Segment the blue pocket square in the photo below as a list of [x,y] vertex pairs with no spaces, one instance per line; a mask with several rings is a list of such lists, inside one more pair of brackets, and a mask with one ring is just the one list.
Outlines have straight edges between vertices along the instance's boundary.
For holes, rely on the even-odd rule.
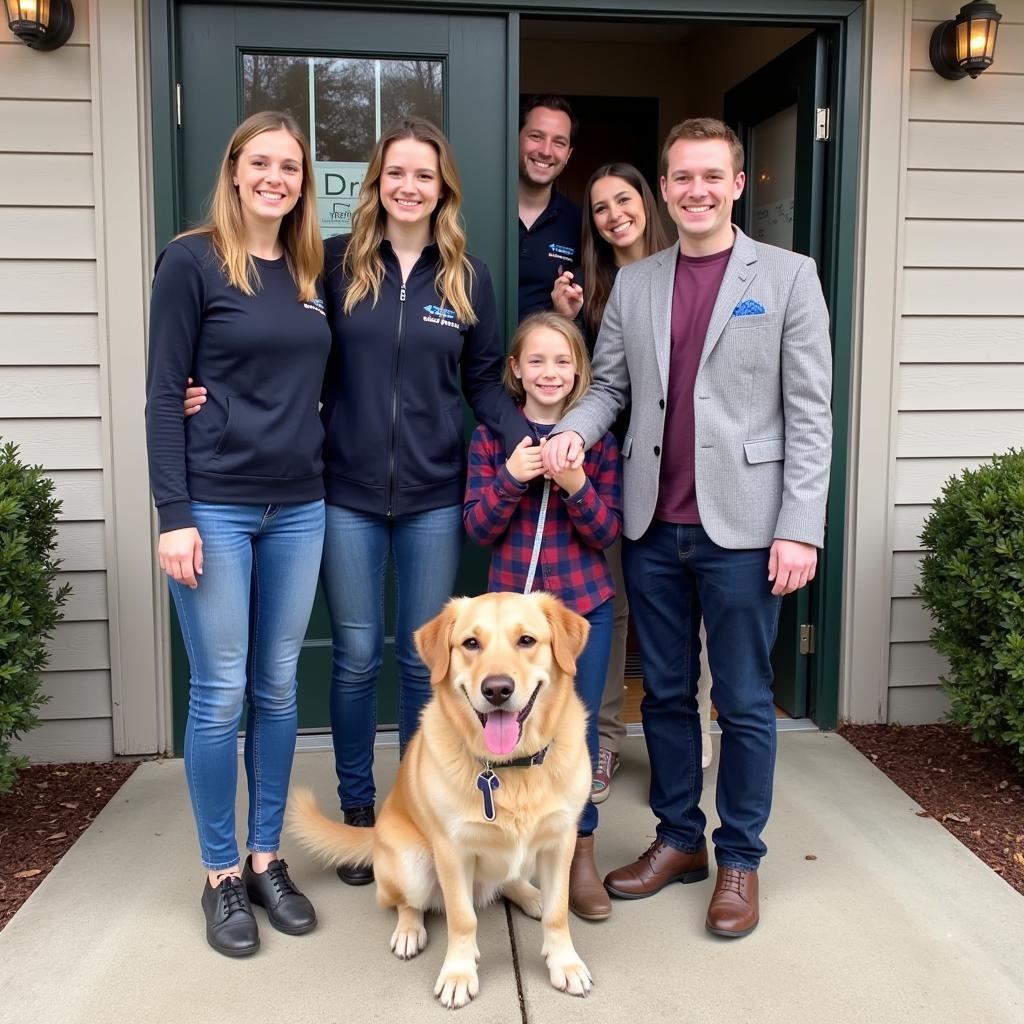
[[755,315],[766,313],[765,309],[760,303],[755,300],[745,300],[734,308],[732,315],[734,317]]

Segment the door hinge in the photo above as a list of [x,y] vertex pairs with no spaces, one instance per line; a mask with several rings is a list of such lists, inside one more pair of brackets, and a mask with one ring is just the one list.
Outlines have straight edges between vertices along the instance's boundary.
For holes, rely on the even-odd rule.
[[828,141],[830,137],[830,108],[826,107],[816,108],[815,141]]
[[799,628],[799,654],[804,655],[815,653],[815,626],[808,624],[801,624]]
[[182,87],[180,83],[176,83],[175,88],[176,118],[176,124],[178,128],[182,127]]

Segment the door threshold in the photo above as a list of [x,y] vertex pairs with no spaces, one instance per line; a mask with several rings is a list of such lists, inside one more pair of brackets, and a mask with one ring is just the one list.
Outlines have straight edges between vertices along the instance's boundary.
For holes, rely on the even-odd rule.
[[[296,751],[326,751],[332,749],[332,740],[330,731],[307,730],[299,733],[296,744]],[[776,732],[815,732],[820,731],[818,727],[811,719],[805,718],[796,719],[780,718],[776,720]],[[385,749],[398,746],[398,730],[383,730],[376,733],[375,748]],[[626,726],[626,737],[643,737],[643,726],[639,723],[631,723]],[[721,729],[716,720],[712,721],[710,730],[713,735],[721,735]],[[239,754],[243,752],[244,738],[239,736],[238,745]]]
[[[776,718],[776,732],[816,732],[820,731],[818,726],[810,718]],[[629,723],[626,727],[626,737],[638,737],[643,736],[643,726],[639,723]],[[710,722],[710,734],[715,735],[720,735],[722,730],[716,719]]]
[[[329,730],[308,729],[299,731],[296,742],[296,751],[329,751],[333,750],[332,736]],[[381,749],[399,747],[398,730],[382,730],[377,733],[374,746]],[[238,754],[242,754],[244,750],[244,735],[239,735],[237,743]]]

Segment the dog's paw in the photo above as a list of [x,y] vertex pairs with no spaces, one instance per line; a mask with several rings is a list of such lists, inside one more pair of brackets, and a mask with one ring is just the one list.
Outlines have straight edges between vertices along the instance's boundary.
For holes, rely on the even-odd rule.
[[542,920],[542,895],[540,889],[525,880],[518,880],[503,887],[502,893],[527,916],[536,920]]
[[427,930],[421,923],[417,926],[406,926],[399,924],[395,929],[391,937],[390,944],[391,951],[400,959],[406,960],[413,958],[425,948],[427,943]]
[[434,994],[447,1009],[457,1009],[467,1005],[479,992],[479,980],[475,965],[460,963],[450,964],[446,961],[442,968],[435,985]]
[[573,950],[563,955],[548,954],[547,965],[552,986],[559,990],[574,996],[585,997],[591,992],[593,981],[589,969]]

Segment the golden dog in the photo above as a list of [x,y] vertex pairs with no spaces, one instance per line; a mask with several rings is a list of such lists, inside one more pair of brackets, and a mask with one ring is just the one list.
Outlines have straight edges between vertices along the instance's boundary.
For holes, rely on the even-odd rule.
[[[351,827],[324,817],[308,790],[295,792],[291,802],[290,821],[304,846],[333,864],[373,865],[379,904],[397,909],[398,921],[389,945],[400,959],[412,958],[426,946],[425,910],[445,910],[449,946],[433,992],[447,1008],[460,1008],[478,994],[477,907],[504,895],[543,924],[543,952],[553,987],[580,997],[591,991],[592,977],[573,947],[568,925],[568,881],[579,816],[591,789],[591,767],[585,740],[585,710],[574,689],[575,662],[586,642],[590,624],[547,594],[504,594],[452,599],[442,613],[414,634],[418,651],[430,670],[434,693],[401,762],[395,784],[373,829]],[[539,889],[530,882],[536,872]]]

